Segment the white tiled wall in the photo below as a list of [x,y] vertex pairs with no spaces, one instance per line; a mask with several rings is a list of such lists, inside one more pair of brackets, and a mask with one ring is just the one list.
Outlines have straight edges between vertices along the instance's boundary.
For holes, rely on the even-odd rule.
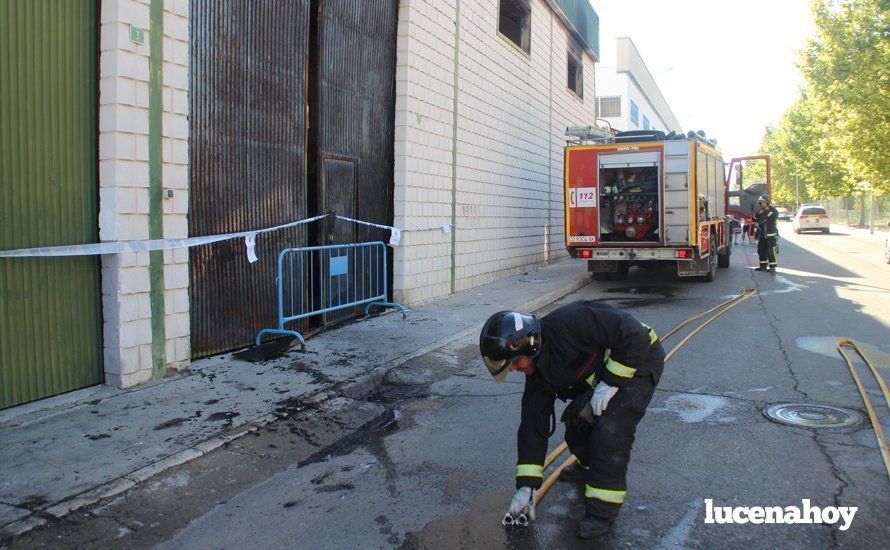
[[[571,39],[568,31],[543,0],[532,0],[532,32],[530,54],[525,53],[497,32],[498,0],[461,1],[458,75],[455,288],[458,292],[564,257],[562,167],[565,126],[594,123],[594,60],[584,54],[584,101],[566,88],[567,48]],[[400,7],[397,58],[395,173],[395,225],[408,228],[450,224],[452,207],[453,97],[455,41],[455,0],[403,0]],[[405,234],[395,253],[394,286],[397,300],[413,304],[451,292],[451,235],[436,231]]]
[[[149,44],[154,37],[150,29],[150,0],[102,0],[100,43],[99,181],[100,187],[100,239],[104,241],[148,239],[148,172]],[[102,256],[105,378],[107,383],[120,386],[131,386],[151,379],[151,314],[148,252]],[[188,0],[164,0],[162,173],[164,189],[173,189],[173,197],[163,200],[163,238],[187,238],[188,187]],[[164,282],[166,345],[166,360],[170,368],[183,368],[189,363],[188,251],[164,251]],[[144,45],[129,41],[130,25],[146,30]]]

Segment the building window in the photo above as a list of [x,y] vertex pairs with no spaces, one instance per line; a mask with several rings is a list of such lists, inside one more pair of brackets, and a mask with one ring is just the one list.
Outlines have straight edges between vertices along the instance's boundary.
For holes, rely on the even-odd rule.
[[596,116],[602,118],[617,117],[621,117],[621,99],[618,95],[613,97],[600,97],[596,99]]
[[500,0],[499,5],[498,31],[504,36],[525,52],[530,54],[530,30],[531,18],[530,16],[531,8],[528,0]]
[[631,100],[630,102],[631,112],[630,119],[632,124],[639,127],[639,110],[637,105]]
[[643,128],[644,130],[648,130],[650,129],[650,125],[649,120],[644,114],[643,119]]
[[567,57],[567,88],[576,94],[579,98],[583,99],[583,64],[581,60],[581,56],[569,51]]

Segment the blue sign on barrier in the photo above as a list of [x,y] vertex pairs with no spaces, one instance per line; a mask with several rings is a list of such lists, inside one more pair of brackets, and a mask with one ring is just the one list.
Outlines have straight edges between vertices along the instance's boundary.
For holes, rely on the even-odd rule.
[[329,263],[329,272],[330,277],[348,274],[348,256],[343,256],[331,257]]

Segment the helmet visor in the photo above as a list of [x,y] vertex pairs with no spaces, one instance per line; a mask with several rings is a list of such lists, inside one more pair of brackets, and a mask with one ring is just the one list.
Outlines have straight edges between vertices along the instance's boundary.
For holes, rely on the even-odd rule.
[[496,383],[501,383],[506,377],[509,371],[508,368],[509,364],[507,360],[503,359],[496,360],[483,356],[483,359],[491,375]]

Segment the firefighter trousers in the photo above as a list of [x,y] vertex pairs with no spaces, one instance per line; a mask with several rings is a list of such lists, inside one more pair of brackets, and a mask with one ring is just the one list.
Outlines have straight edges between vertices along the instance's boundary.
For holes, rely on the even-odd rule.
[[759,263],[761,268],[772,268],[777,266],[777,260],[776,256],[777,246],[777,238],[774,236],[769,237],[765,236],[758,239],[758,249]]
[[[592,425],[580,419],[566,426],[565,440],[570,450],[584,467],[588,468],[588,476],[585,488],[585,501],[587,513],[610,522],[617,517],[626,494],[626,475],[637,424],[643,417],[655,391],[657,380],[653,374],[644,374],[633,378],[616,393],[601,416],[595,417]],[[657,361],[663,363],[665,355],[664,350],[660,343],[655,343],[645,361]]]

